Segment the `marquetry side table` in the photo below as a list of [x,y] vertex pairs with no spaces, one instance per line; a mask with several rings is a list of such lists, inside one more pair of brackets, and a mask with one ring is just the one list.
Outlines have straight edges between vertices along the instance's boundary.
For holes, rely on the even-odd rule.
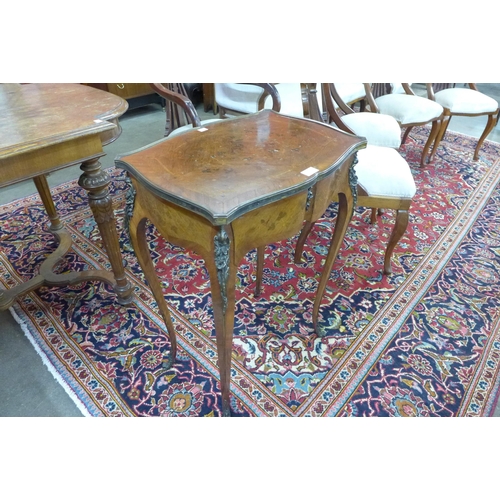
[[221,120],[174,137],[165,139],[134,152],[116,157],[116,166],[125,169],[130,175],[136,192],[130,227],[131,238],[137,257],[156,300],[170,336],[171,343],[170,364],[175,361],[176,339],[169,311],[150,254],[146,237],[146,223],[149,219],[168,242],[193,250],[204,258],[210,278],[222,398],[223,416],[230,416],[230,378],[235,302],[235,283],[238,264],[249,250],[293,236],[300,231],[305,219],[315,220],[324,214],[335,192],[339,197],[339,213],[314,306],[316,317],[327,281],[353,212],[356,183],[353,165],[356,151],[366,146],[366,140],[339,131],[330,126],[306,119],[292,118],[267,110],[229,120]]

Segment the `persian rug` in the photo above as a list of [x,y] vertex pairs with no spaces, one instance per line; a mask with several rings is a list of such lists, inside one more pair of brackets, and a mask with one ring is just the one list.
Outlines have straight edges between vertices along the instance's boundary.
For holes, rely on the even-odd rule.
[[[332,274],[320,311],[319,323],[327,327],[327,335],[319,339],[312,330],[312,304],[337,213],[333,203],[309,236],[301,265],[292,263],[296,237],[267,246],[262,295],[254,299],[256,253],[250,251],[239,267],[232,370],[232,411],[234,416],[484,416],[493,414],[499,394],[500,332],[500,144],[485,142],[478,162],[472,160],[476,139],[448,132],[432,164],[419,168],[419,158],[429,130],[417,127],[401,150],[411,167],[418,189],[411,210],[409,227],[393,254],[393,275],[382,275],[384,250],[394,221],[392,210],[381,215],[375,226],[369,223],[370,209],[357,207]],[[112,192],[127,272],[137,295],[134,306],[119,306],[110,287],[96,281],[63,288],[42,288],[21,298],[11,310],[33,345],[82,410],[87,416],[221,416],[217,358],[209,279],[201,257],[165,242],[151,225],[148,229],[151,253],[171,310],[179,344],[178,358],[170,370],[163,366],[171,346],[162,320],[122,226],[128,184],[123,172],[111,167]],[[0,207],[0,284],[7,288],[31,278],[47,254],[58,246],[46,230],[48,221],[37,194]],[[75,181],[57,187],[52,192],[60,214],[73,239],[73,248],[58,265],[57,272],[109,266],[85,194]]]

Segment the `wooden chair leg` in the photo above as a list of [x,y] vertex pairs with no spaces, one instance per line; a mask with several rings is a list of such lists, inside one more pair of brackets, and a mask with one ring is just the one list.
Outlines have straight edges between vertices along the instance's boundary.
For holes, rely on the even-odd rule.
[[429,135],[428,139],[423,149],[420,165],[422,167],[425,165],[428,154],[430,147],[436,139],[440,129],[440,121],[434,120],[432,123],[431,131]]
[[307,221],[306,220],[299,236],[295,250],[294,256],[294,260],[295,264],[299,264],[302,259],[303,248],[306,240],[313,227],[314,223],[315,222]]
[[409,126],[411,127],[407,127],[404,133],[403,138],[401,142],[401,144],[404,144],[406,141],[409,135],[409,134],[413,127]]
[[256,280],[256,284],[254,296],[259,297],[261,293],[262,277],[263,272],[264,254],[265,246],[257,247],[257,261]]
[[434,143],[432,150],[429,157],[429,163],[433,161],[436,151],[446,132],[450,121],[451,120],[451,116],[447,115],[445,115],[440,123],[439,130],[435,140]]
[[370,223],[372,224],[376,224],[377,220],[377,214],[378,212],[376,208],[372,208],[371,211]]
[[409,219],[409,210],[396,210],[396,221],[387,246],[384,259],[384,274],[389,275],[392,273],[391,260],[392,254],[395,247],[405,232],[407,228]]
[[482,145],[484,141],[494,127],[497,121],[497,115],[491,114],[489,115],[488,116],[488,120],[485,128],[481,136],[478,141],[474,154],[473,160],[476,161],[479,159],[479,152]]

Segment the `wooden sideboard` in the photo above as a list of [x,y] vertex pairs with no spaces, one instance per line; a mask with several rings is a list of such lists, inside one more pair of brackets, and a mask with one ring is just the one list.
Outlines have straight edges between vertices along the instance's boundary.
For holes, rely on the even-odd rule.
[[162,98],[154,92],[149,83],[87,83],[83,84],[102,90],[107,91],[122,98],[127,100],[129,104],[129,109],[135,108],[153,103],[158,103],[164,105]]

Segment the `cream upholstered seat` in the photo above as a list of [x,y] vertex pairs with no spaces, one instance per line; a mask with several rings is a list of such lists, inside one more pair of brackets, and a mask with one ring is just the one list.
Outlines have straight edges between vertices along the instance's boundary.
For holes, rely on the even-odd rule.
[[358,177],[358,185],[365,191],[368,196],[376,196],[400,198],[413,198],[416,192],[416,187],[413,176],[407,162],[395,149],[373,145],[368,142],[368,146],[364,149],[359,151],[357,155],[358,162],[354,168]]
[[399,148],[401,143],[401,129],[398,123],[392,116],[367,112],[358,112],[356,113],[346,114],[341,117],[342,122],[356,135],[361,136],[366,138],[369,144],[391,148]]
[[458,87],[454,87],[455,84],[447,83],[428,84],[426,84],[429,99],[437,103],[442,106],[444,110],[443,121],[439,132],[431,156],[431,160],[434,155],[438,146],[446,131],[450,120],[453,115],[468,116],[478,116],[487,115],[488,119],[484,130],[476,146],[473,159],[478,161],[480,149],[484,141],[495,125],[498,119],[499,111],[499,105],[496,100],[478,91],[475,84],[469,82],[469,88]]
[[[355,112],[352,106],[345,100],[344,96],[353,97],[346,93],[345,84],[339,84],[330,82],[329,87],[330,99],[333,99],[333,104],[337,107],[339,111],[334,117],[330,116],[330,122],[334,121],[338,118],[356,135],[361,136],[366,138],[369,144],[399,149],[401,142],[401,128],[395,118],[389,115],[378,113],[364,112],[366,111]],[[364,95],[364,84],[359,84],[362,87]],[[355,88],[356,84],[351,84]]]
[[375,99],[379,112],[385,114],[392,116],[403,126],[407,126],[408,124],[428,122],[440,118],[443,112],[443,107],[436,102],[415,95],[401,94],[399,93],[395,94],[391,94],[383,95]]
[[[367,133],[365,136],[369,145],[357,153],[357,162],[355,170],[358,179],[357,192],[357,205],[372,208],[372,223],[376,222],[377,209],[394,209],[396,213],[396,221],[387,246],[384,259],[384,273],[389,275],[392,271],[391,266],[391,258],[393,250],[405,232],[408,224],[410,206],[416,191],[416,186],[409,166],[405,159],[393,148],[374,145],[370,138],[376,138],[376,134]],[[328,122],[336,125],[339,129],[349,133],[355,133],[347,125],[338,112],[340,108],[350,109],[342,101],[336,102],[333,97],[335,93],[335,84],[322,84],[328,116]],[[303,246],[314,222],[306,222],[297,243],[295,254],[295,261],[300,262]],[[376,127],[376,120],[372,120],[372,125]],[[364,113],[353,113],[358,116]],[[366,132],[370,132],[366,121],[367,128]],[[312,101],[309,106],[315,106]],[[314,99],[314,93],[310,94]]]
[[435,101],[448,110],[453,114],[473,114],[493,113],[497,111],[499,106],[496,100],[478,91],[466,88],[451,88],[441,90],[435,94]]
[[176,128],[176,129],[169,133],[168,137],[173,137],[177,135],[179,135],[188,131],[193,130],[193,128],[199,128],[203,127],[208,124],[214,122],[222,120],[219,118],[212,118],[214,119],[210,119],[201,121],[199,126],[194,126],[190,124],[185,125],[181,127]]
[[[378,83],[374,84],[368,83],[364,83],[365,88],[370,111],[389,115],[394,117],[398,122],[402,128],[406,128],[402,142],[404,144],[413,126],[431,124],[431,130],[427,141],[424,146],[420,163],[422,167],[427,159],[431,146],[436,138],[440,129],[440,123],[444,111],[441,105],[424,97],[416,96],[408,83]],[[403,88],[404,93],[400,92]]]

